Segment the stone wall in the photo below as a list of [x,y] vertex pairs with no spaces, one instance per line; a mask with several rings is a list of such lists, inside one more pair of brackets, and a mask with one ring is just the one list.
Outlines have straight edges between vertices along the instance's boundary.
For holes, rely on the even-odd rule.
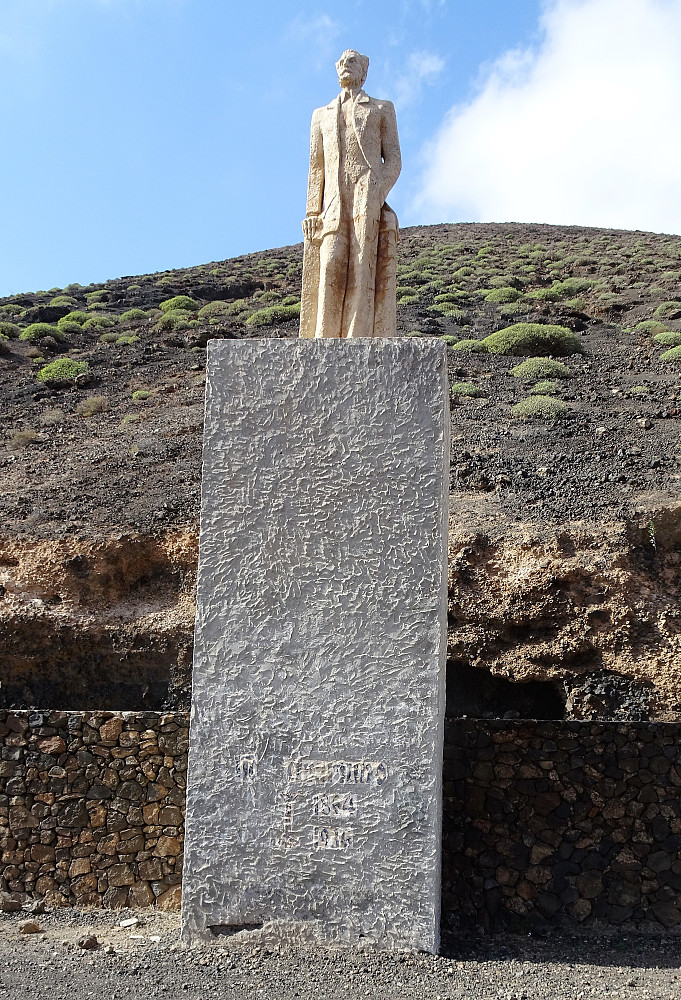
[[518,722],[450,719],[446,729],[445,762],[443,909],[452,925],[476,923],[488,927],[526,928],[536,925],[588,926],[597,922],[657,931],[681,926],[681,724],[584,722]]
[[0,712],[0,891],[44,897],[48,904],[115,907],[156,905],[166,909],[176,909],[180,902],[185,788],[188,741],[188,714],[128,713],[5,712]]
[[[448,719],[445,737],[443,861],[443,921],[452,925],[520,929],[546,925],[587,928],[597,923],[659,931],[681,928],[681,724],[645,723],[488,721]],[[189,714],[129,713],[0,712],[0,891],[43,897],[52,905],[153,906],[177,909],[180,897]]]

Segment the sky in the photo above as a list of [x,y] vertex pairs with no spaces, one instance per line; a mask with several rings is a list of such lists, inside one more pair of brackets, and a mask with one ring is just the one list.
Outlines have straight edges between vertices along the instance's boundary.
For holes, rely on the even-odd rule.
[[403,226],[454,221],[518,221],[681,232],[681,0],[348,0],[344,3],[223,0],[0,0],[0,188],[4,201],[0,215],[0,296],[193,265],[300,241],[306,189],[310,114],[338,92],[334,63],[343,48],[353,47],[371,56],[367,93],[395,101],[403,156],[403,172],[390,198]]

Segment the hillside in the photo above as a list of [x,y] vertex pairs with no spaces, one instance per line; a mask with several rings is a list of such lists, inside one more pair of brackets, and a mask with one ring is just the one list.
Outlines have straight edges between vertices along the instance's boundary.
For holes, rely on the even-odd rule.
[[[398,333],[447,337],[452,401],[450,652],[450,709],[453,713],[681,719],[679,578],[681,505],[678,495],[681,469],[679,360],[662,356],[681,341],[681,238],[638,233],[521,225],[444,225],[403,230],[399,247]],[[0,360],[2,387],[0,590],[0,706],[141,708],[185,705],[188,699],[199,506],[205,348],[209,338],[296,337],[302,249],[297,245],[183,270],[20,295],[0,300]],[[480,352],[475,342],[513,323],[557,324],[578,335],[580,352],[561,358],[568,371],[551,378],[511,373],[524,358]],[[548,418],[521,416],[513,407],[535,399],[537,382]],[[45,366],[57,360],[76,362],[70,376],[48,370]]]

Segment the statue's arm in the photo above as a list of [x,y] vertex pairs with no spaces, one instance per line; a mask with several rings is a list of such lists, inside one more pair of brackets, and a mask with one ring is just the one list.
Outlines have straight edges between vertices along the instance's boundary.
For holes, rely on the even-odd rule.
[[323,205],[324,185],[324,156],[322,134],[316,111],[312,116],[310,143],[310,160],[307,195],[306,218],[303,222],[303,233],[306,238],[313,238]]
[[383,160],[382,183],[382,190],[384,201],[397,180],[401,171],[401,156],[394,105],[390,102],[385,102],[382,125],[382,156]]

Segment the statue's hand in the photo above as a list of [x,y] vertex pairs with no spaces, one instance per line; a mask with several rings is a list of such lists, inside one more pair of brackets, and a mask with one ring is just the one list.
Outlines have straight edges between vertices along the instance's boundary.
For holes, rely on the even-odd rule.
[[307,216],[302,223],[304,238],[310,240],[314,239],[320,221],[318,216]]

